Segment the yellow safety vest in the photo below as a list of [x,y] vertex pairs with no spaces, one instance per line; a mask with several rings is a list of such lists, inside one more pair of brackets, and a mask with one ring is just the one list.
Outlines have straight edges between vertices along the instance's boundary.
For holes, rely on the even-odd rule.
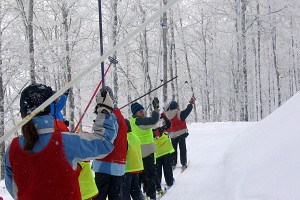
[[90,198],[94,197],[98,194],[98,190],[95,182],[93,173],[91,167],[90,162],[79,162],[81,163],[77,163],[82,167],[78,180],[79,178],[79,183],[82,200],[90,199]]
[[127,134],[128,148],[126,158],[126,165],[125,172],[135,172],[140,171],[144,169],[142,158],[142,154],[141,150],[140,141],[138,137],[134,134],[132,132],[128,132]]
[[172,153],[175,151],[171,142],[171,140],[166,134],[162,133],[161,137],[157,138],[155,141],[156,147],[157,149],[156,154],[156,158],[158,158],[167,154]]
[[150,144],[154,142],[153,133],[151,128],[150,128],[146,130],[140,129],[136,124],[136,118],[132,117],[130,117],[130,123],[132,131],[140,140],[141,145],[148,144]]

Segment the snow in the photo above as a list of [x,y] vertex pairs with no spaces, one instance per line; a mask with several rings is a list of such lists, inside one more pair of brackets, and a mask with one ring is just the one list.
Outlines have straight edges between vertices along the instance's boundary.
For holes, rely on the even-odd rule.
[[281,107],[262,121],[246,131],[237,138],[226,153],[225,158],[224,167],[225,167],[227,199],[234,200],[262,199],[265,200],[299,200],[300,198],[300,146],[300,129],[299,125],[300,115],[300,93],[298,93],[288,101]]
[[[189,135],[187,139],[188,160],[190,160],[190,166],[181,174],[180,162],[174,172],[175,183],[161,199],[164,200],[196,199],[207,200],[300,200],[300,147],[299,143],[300,139],[299,123],[300,115],[300,93],[298,93],[280,108],[260,122],[248,122],[196,123],[189,125]],[[4,181],[0,181],[0,196],[7,200],[12,199],[5,189]]]
[[[179,166],[173,171],[174,173],[175,183],[163,197],[162,200],[172,200],[189,199],[194,200],[198,199],[205,200],[225,200],[224,170],[223,159],[224,154],[239,133],[256,123],[242,123],[225,122],[221,123],[193,123],[188,127],[190,135],[188,136],[187,141],[188,160],[190,160],[190,165],[182,174]],[[180,161],[177,165],[180,165]]]

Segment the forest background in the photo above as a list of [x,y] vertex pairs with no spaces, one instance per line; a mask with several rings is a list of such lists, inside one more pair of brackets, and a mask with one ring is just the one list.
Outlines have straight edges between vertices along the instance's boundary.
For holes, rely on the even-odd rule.
[[[185,107],[191,95],[196,97],[196,108],[189,119],[192,122],[236,121],[259,121],[271,113],[299,90],[300,84],[300,13],[300,2],[296,0],[280,1],[276,0],[182,0],[165,13],[156,21],[147,27],[113,55],[120,62],[112,65],[104,83],[112,87],[120,107],[150,91],[169,79],[178,76],[175,80],[140,100],[148,112],[151,111],[150,103],[154,96],[159,96],[162,109],[172,100],[178,101],[181,108]],[[0,137],[20,121],[19,108],[20,91],[30,83],[41,83],[49,85],[55,90],[59,89],[100,57],[99,38],[99,23],[98,0],[62,0],[58,1],[48,0],[0,0]],[[165,4],[167,0],[154,1],[148,0],[102,0],[104,51],[108,50],[131,32]],[[70,91],[67,105],[63,112],[70,123],[70,129],[73,130],[93,92],[101,78],[100,64],[72,87]],[[3,158],[5,150],[11,139],[0,144],[0,180],[3,179]],[[92,107],[83,121],[81,128],[86,129],[90,127],[94,116]],[[130,117],[130,105],[122,110],[126,117]],[[110,62],[105,62],[106,69]]]

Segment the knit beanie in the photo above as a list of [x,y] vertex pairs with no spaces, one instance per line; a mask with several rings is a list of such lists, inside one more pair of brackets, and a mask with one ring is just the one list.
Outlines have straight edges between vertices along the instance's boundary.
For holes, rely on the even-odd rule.
[[134,115],[139,111],[144,109],[144,107],[140,104],[136,102],[132,104],[131,105],[131,110],[133,115]]
[[178,103],[175,101],[171,101],[169,104],[169,105],[167,109],[167,111],[177,109],[178,107]]
[[[23,114],[29,114],[31,113],[38,107],[42,104],[48,99],[52,96],[53,92],[51,87],[41,84],[31,84],[22,91],[20,99],[20,112]],[[50,113],[50,106],[47,106],[44,110],[45,113]]]

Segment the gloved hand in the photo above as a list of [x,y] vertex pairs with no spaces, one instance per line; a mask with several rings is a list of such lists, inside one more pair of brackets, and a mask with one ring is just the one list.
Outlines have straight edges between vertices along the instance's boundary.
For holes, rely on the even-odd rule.
[[193,105],[194,103],[195,105],[195,98],[196,97],[192,96],[189,102],[189,103]]
[[102,90],[102,91],[100,90],[96,97],[97,106],[97,110],[96,108],[97,113],[110,113],[114,107],[113,101],[111,97],[110,96],[108,91]]
[[165,113],[161,113],[161,118],[164,119],[166,118],[166,114]]
[[64,92],[64,95],[68,97],[70,88]]
[[159,107],[159,101],[157,97],[155,97],[152,102],[153,107],[154,109],[158,109]]

